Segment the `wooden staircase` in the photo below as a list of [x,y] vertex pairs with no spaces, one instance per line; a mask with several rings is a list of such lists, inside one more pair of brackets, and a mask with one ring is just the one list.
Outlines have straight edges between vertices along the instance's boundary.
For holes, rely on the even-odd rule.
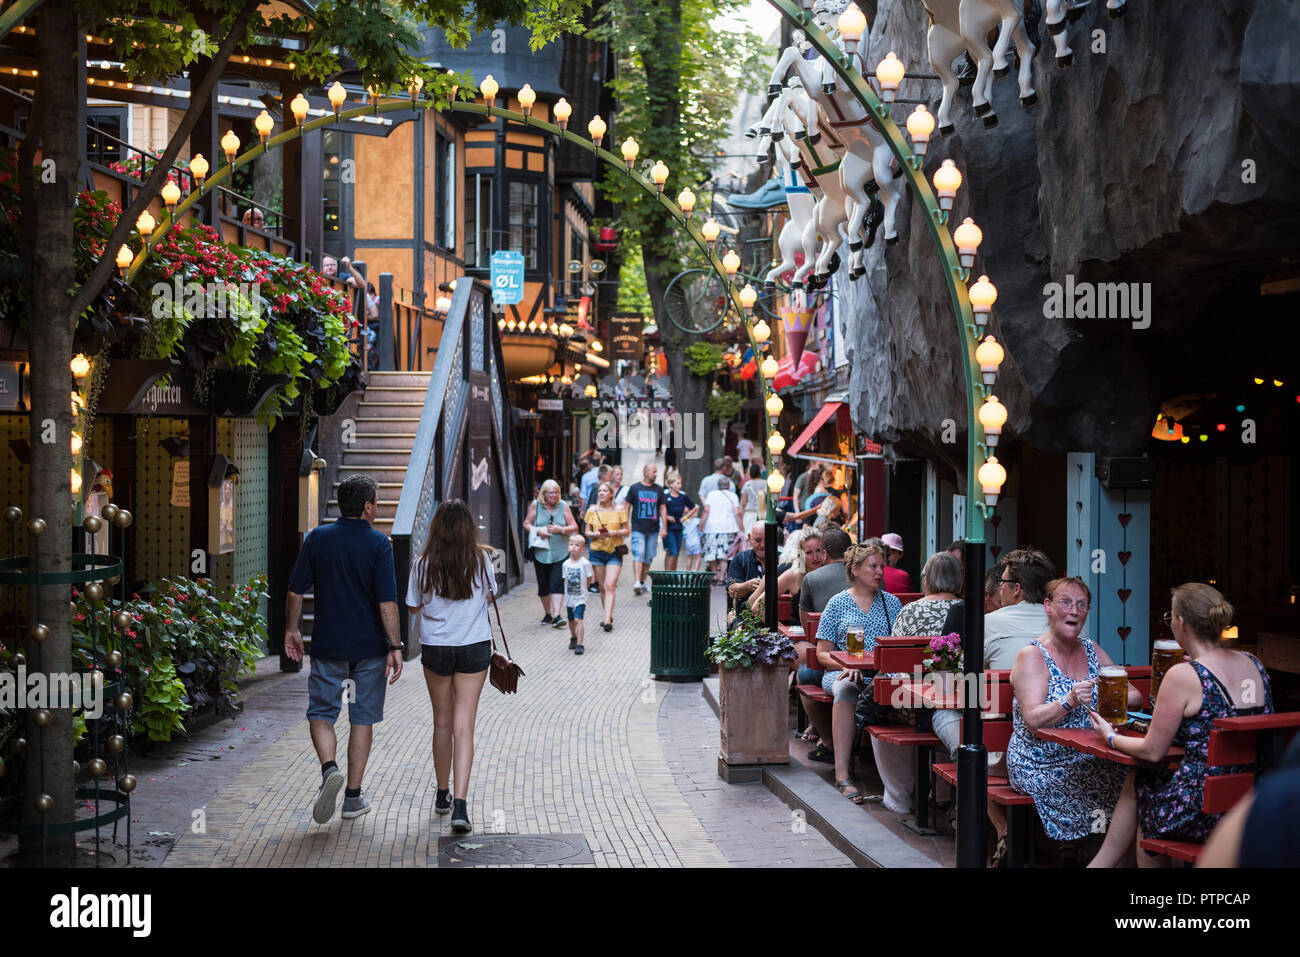
[[[378,484],[377,514],[372,526],[387,535],[391,535],[393,522],[415,439],[417,426],[426,400],[431,374],[426,372],[371,371],[368,377],[368,385],[356,406],[354,442],[346,446],[330,488],[321,523],[331,522],[339,517],[337,494],[339,483],[353,473],[369,474]],[[310,634],[314,618],[314,600],[309,593],[304,599],[300,628],[305,641]]]

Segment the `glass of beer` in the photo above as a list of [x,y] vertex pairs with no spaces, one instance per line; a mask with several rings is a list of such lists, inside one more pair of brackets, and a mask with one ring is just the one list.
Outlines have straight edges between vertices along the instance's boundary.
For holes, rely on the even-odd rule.
[[1115,727],[1127,723],[1127,700],[1128,680],[1125,668],[1117,665],[1109,665],[1100,668],[1097,681],[1098,695],[1098,712],[1103,719]]
[[864,635],[864,629],[860,626],[850,626],[846,632],[846,650],[849,655],[863,655],[865,650]]
[[1160,684],[1164,676],[1173,665],[1179,663],[1183,657],[1183,651],[1177,641],[1173,639],[1161,639],[1154,642],[1152,650],[1151,666],[1152,670],[1150,699],[1153,704],[1157,696]]

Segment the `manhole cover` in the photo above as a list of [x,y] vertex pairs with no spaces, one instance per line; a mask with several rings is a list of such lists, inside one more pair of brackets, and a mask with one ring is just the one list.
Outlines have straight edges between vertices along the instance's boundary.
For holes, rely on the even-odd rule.
[[438,867],[501,865],[555,865],[594,864],[593,856],[583,835],[529,835],[507,834],[503,835],[471,835],[463,837],[444,836],[438,840]]

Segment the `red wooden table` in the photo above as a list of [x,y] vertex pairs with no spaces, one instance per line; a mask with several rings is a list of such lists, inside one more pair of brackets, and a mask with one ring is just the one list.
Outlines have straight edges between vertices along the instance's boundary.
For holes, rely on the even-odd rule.
[[828,654],[843,670],[873,671],[876,667],[874,651],[861,655],[851,655],[843,651],[833,651]]
[[781,634],[795,641],[803,640],[815,640],[815,637],[810,639],[801,626],[782,623],[778,623],[778,630]]
[[882,683],[886,683],[888,698],[875,697],[877,701],[886,702],[892,707],[939,710],[957,710],[963,707],[959,688],[947,693],[943,692],[938,683],[924,680],[919,682],[912,678],[901,679],[876,678],[878,691]]
[[[1121,765],[1136,766],[1148,763],[1108,746],[1093,728],[1043,728],[1036,733],[1039,738],[1046,741],[1059,744],[1088,755],[1097,756]],[[1177,768],[1184,754],[1184,749],[1172,746],[1164,760],[1155,763]],[[1122,736],[1133,737],[1142,737],[1138,733],[1122,728],[1118,733]]]

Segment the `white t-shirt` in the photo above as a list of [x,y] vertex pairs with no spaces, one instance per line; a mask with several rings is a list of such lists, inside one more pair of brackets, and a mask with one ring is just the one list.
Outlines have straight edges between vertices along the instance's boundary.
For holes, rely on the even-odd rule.
[[737,442],[738,457],[741,462],[746,462],[751,459],[754,445],[752,441],[747,438],[742,438]]
[[566,608],[575,608],[586,603],[586,589],[588,580],[593,577],[594,572],[591,563],[584,557],[576,561],[568,557],[563,563],[561,568],[564,585],[565,604]]
[[620,487],[615,496],[614,502],[621,506],[625,504],[628,492],[630,486],[625,485]]
[[[422,593],[420,589],[422,559],[411,563],[406,605],[420,607],[420,612],[414,616],[421,645],[463,646],[491,640],[487,603],[487,578],[481,576],[476,579],[471,598],[460,601],[447,600],[439,596]],[[490,560],[484,555],[482,561],[485,576],[493,576]]]
[[702,534],[736,533],[740,531],[734,511],[740,505],[737,496],[730,490],[715,489],[708,494],[704,504],[708,509],[708,516],[700,530]]

